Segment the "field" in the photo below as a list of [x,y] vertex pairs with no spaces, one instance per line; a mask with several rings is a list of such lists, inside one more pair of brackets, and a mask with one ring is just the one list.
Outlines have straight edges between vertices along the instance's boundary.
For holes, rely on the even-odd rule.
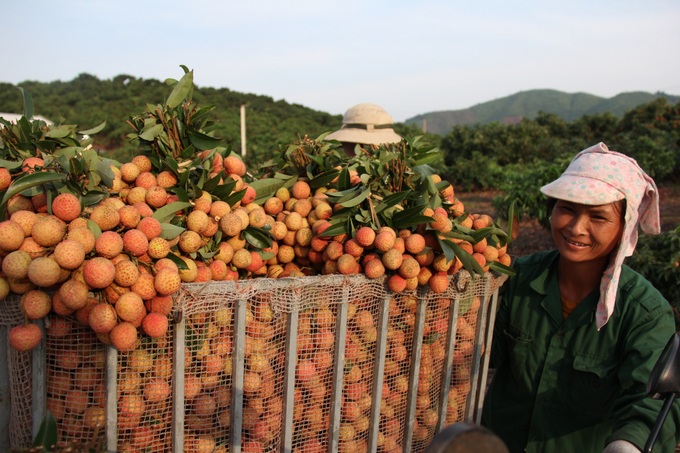
[[[534,220],[523,220],[520,224],[519,234],[515,241],[511,244],[509,250],[513,256],[522,256],[553,247],[549,232]],[[672,231],[680,225],[680,184],[672,184],[659,187],[660,199],[660,213],[663,232]],[[493,199],[501,193],[497,191],[486,191],[482,192],[457,192],[457,196],[464,204],[467,211],[478,213],[486,213],[497,219],[497,216],[493,207]]]

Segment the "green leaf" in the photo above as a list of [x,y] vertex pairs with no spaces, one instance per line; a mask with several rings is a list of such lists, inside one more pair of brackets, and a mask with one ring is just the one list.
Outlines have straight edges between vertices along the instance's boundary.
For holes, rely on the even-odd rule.
[[504,274],[510,276],[514,276],[516,272],[515,271],[512,267],[507,266],[496,261],[492,261],[494,262],[489,263],[489,269],[499,273]]
[[360,204],[365,200],[366,200],[371,193],[371,191],[369,188],[365,188],[363,191],[356,196],[351,198],[351,199],[340,202],[338,204],[344,207],[354,207]]
[[219,253],[219,250],[211,250],[206,247],[203,247],[197,251],[203,261],[205,261],[213,257],[218,253]]
[[22,163],[21,161],[10,161],[2,159],[0,159],[0,167],[8,169],[10,171],[21,167]]
[[474,238],[469,234],[460,231],[453,230],[449,232],[444,234],[445,237],[467,241],[471,243],[475,243],[476,242]]
[[212,149],[220,144],[223,140],[195,131],[191,130],[187,132],[190,142],[196,149],[201,150],[207,150]]
[[160,208],[154,212],[153,217],[160,221],[162,223],[166,223],[170,221],[179,212],[190,207],[191,207],[191,203],[187,202],[176,201],[166,205]]
[[176,264],[180,270],[186,270],[189,268],[188,267],[183,259],[173,253],[169,253],[166,257],[168,258]]
[[212,193],[215,188],[219,186],[221,181],[222,181],[222,175],[219,174],[204,182],[201,186],[202,190]]
[[[218,199],[226,202],[232,193],[233,187],[227,184],[221,184],[214,188],[210,193],[210,195]],[[235,203],[240,200],[240,198],[234,202]],[[245,190],[242,191],[245,193]]]
[[396,226],[398,225],[399,228],[403,228],[420,224],[427,223],[431,221],[431,217],[423,215],[423,207],[419,206],[413,206],[394,213],[392,219]]
[[89,219],[87,221],[87,228],[92,232],[96,239],[100,236],[102,232],[100,227],[93,221]]
[[34,106],[32,98],[29,92],[21,87],[17,87],[21,93],[23,98],[23,113],[24,117],[28,119],[32,119],[34,115]]
[[431,218],[427,216],[421,215],[416,215],[406,216],[402,215],[404,211],[396,212],[392,218],[393,226],[394,228],[403,229],[423,224],[429,222]]
[[82,159],[76,158],[71,158],[69,161],[69,165],[71,174],[76,175],[81,175],[84,173],[85,169],[85,164]]
[[285,181],[275,178],[266,178],[260,179],[254,181],[248,184],[256,191],[256,197],[255,202],[261,205],[267,199],[274,195],[278,189],[284,185]]
[[258,249],[264,249],[272,246],[272,239],[268,232],[264,229],[250,226],[242,231],[243,238],[250,244],[254,247]]
[[513,200],[509,207],[507,216],[508,220],[507,231],[508,243],[512,242],[514,234],[515,221],[516,217],[516,200]]
[[113,170],[111,167],[113,164],[111,160],[107,159],[102,159],[97,162],[96,169],[97,172],[100,176],[103,182],[108,188],[112,188],[115,177]]
[[323,233],[324,237],[332,237],[337,235],[349,233],[349,228],[348,230],[346,219],[339,219],[335,218],[330,222],[331,226],[326,229]]
[[330,184],[334,179],[338,177],[340,171],[335,169],[329,171],[323,172],[318,175],[309,181],[310,186],[313,190],[320,187],[324,187]]
[[359,187],[351,187],[351,188],[339,191],[331,192],[326,192],[326,196],[333,202],[337,204],[340,204],[346,201],[352,200],[357,194],[360,189]]
[[0,209],[4,219],[5,211],[5,207],[9,199],[15,195],[43,184],[63,181],[67,178],[65,174],[50,172],[35,172],[37,173],[28,174],[17,179],[9,186],[0,202]]
[[[175,158],[171,156],[167,156],[167,157],[163,159],[162,164],[163,164],[168,168],[174,172],[177,177],[179,166]],[[159,167],[161,166],[156,166]]]
[[221,199],[226,202],[231,206],[233,206],[241,200],[245,194],[246,190],[247,189],[244,189],[239,191],[231,193],[231,194]]
[[83,195],[81,201],[84,206],[92,206],[97,204],[103,200],[108,197],[108,193],[101,191],[96,190],[92,190]]
[[384,199],[381,203],[376,206],[375,210],[378,214],[386,209],[394,206],[401,203],[408,195],[411,191],[402,191],[390,195]]
[[418,166],[422,166],[435,162],[439,157],[440,156],[436,153],[430,153],[413,160],[413,168],[417,167]]
[[148,141],[152,141],[157,138],[160,133],[164,131],[164,126],[161,124],[156,124],[149,128],[145,128],[139,136],[142,139]]
[[339,175],[338,178],[338,188],[342,191],[351,188],[351,182],[350,180],[349,169],[346,167],[341,170]]
[[187,191],[180,187],[175,187],[171,190],[178,196],[179,201],[186,202],[190,202],[191,198],[187,192]]
[[161,223],[161,237],[167,240],[173,239],[179,235],[187,229],[170,223]]
[[187,71],[184,75],[180,80],[174,87],[173,90],[165,102],[168,107],[174,108],[181,104],[189,95],[193,89],[193,71]]
[[477,261],[473,257],[454,242],[440,239],[439,242],[448,260],[450,261],[449,257],[455,258],[456,256],[462,262],[463,266],[474,278],[475,274],[483,274],[484,271]]
[[73,126],[67,125],[61,125],[52,128],[46,132],[45,136],[52,138],[61,138],[68,137],[73,131]]
[[90,129],[82,131],[79,131],[79,134],[84,135],[93,135],[99,132],[105,128],[107,123],[105,122],[107,121],[103,121],[103,122],[96,126]]
[[33,442],[32,446],[36,448],[41,447],[48,451],[52,451],[54,446],[57,444],[58,438],[57,423],[50,411],[48,410],[42,420],[37,434]]

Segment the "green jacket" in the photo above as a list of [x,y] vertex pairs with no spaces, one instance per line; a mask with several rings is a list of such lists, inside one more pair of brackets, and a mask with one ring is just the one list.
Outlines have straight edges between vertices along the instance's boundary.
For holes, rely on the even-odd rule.
[[[500,436],[512,452],[601,452],[607,443],[617,439],[628,440],[642,450],[663,402],[645,397],[647,380],[662,350],[675,331],[674,318],[670,305],[646,279],[626,266],[622,268],[614,313],[605,326],[598,332],[595,323],[595,311],[599,294],[597,289],[577,306],[567,319],[563,319],[556,268],[558,251],[548,251],[518,259],[514,266],[517,274],[504,285],[502,299],[496,319],[491,359],[495,372],[485,399],[482,423]],[[680,439],[680,405],[677,400],[655,445],[654,452],[672,452]]]

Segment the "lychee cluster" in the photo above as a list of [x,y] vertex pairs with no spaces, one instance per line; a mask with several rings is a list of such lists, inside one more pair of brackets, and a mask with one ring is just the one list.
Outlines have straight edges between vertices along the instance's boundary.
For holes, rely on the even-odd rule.
[[[442,207],[425,209],[423,215],[433,219],[428,223],[423,223],[412,229],[396,229],[386,226],[376,228],[366,225],[359,227],[353,235],[343,234],[331,236],[325,233],[331,226],[331,217],[336,208],[323,187],[312,194],[308,182],[298,180],[290,189],[282,188],[264,202],[263,207],[271,233],[275,240],[269,253],[272,257],[265,261],[267,277],[296,276],[314,274],[363,274],[372,279],[385,277],[387,286],[394,292],[416,289],[419,285],[429,287],[433,292],[442,293],[449,287],[449,277],[463,268],[461,258],[447,259],[438,239],[452,230],[454,223],[458,217],[460,225],[473,231],[493,226],[493,219],[487,214],[466,214],[461,202],[454,198],[452,185],[439,195],[451,200],[449,209]],[[464,239],[447,238],[455,243],[475,260],[484,271],[488,271],[490,263],[497,262],[506,265],[510,265],[510,257],[507,253],[507,245],[492,244],[485,238],[473,243]],[[254,273],[265,274],[264,266]]]
[[[184,204],[179,197],[179,172],[155,169],[150,158],[141,154],[113,169],[114,178],[110,195],[95,205],[84,207],[78,196],[65,191],[52,199],[50,206],[44,193],[32,197],[16,194],[7,204],[7,219],[0,224],[0,249],[2,253],[2,276],[0,280],[0,298],[19,293],[28,323],[50,312],[73,317],[92,328],[102,341],[124,351],[135,347],[140,332],[155,338],[165,335],[174,297],[183,283],[231,280],[262,277],[276,278],[323,274],[365,274],[369,279],[384,278],[388,288],[396,293],[426,287],[438,294],[447,290],[451,276],[465,266],[459,257],[444,253],[439,239],[451,240],[486,272],[493,261],[508,265],[507,245],[482,239],[475,241],[446,236],[456,224],[472,232],[494,226],[492,218],[484,214],[467,214],[449,184],[438,194],[445,203],[435,209],[425,208],[423,215],[432,220],[407,229],[362,225],[351,234],[327,234],[338,206],[329,195],[335,190],[331,184],[313,190],[307,181],[299,179],[256,204],[256,190],[245,180],[246,166],[238,156],[203,151],[204,167],[209,169],[209,176],[233,185],[229,195],[241,194],[230,203],[206,191]],[[24,326],[10,337],[23,339],[11,342],[17,349],[28,350],[40,341],[35,328],[31,337]],[[253,231],[264,232],[265,244],[247,240]],[[41,164],[31,161],[22,166],[22,172],[39,170]],[[156,214],[172,205],[175,210],[157,218]],[[353,185],[362,183],[360,177],[352,174]],[[40,309],[26,309],[32,304]],[[435,183],[442,180],[434,174]]]
[[[173,191],[178,182],[178,175],[170,171],[155,171],[149,157],[140,155],[112,170],[115,176],[110,194],[96,205],[83,208],[81,198],[68,191],[61,192],[49,202],[44,193],[30,197],[18,194],[8,200],[5,221],[0,222],[0,301],[11,293],[21,296],[20,304],[27,322],[10,330],[10,345],[18,350],[29,351],[41,342],[42,333],[34,321],[51,314],[73,317],[82,324],[90,326],[102,341],[123,351],[135,348],[141,333],[157,339],[166,334],[174,296],[184,282],[238,278],[238,273],[219,260],[202,261],[194,259],[197,251],[205,246],[219,230],[218,220],[242,203],[253,201],[256,192],[242,180],[246,168],[239,157],[216,154],[210,158],[211,176],[221,174],[236,182],[233,191],[243,191],[242,199],[233,206],[221,201],[214,201],[207,191],[176,213],[177,234],[164,234],[162,222],[153,216],[159,209],[179,200]],[[45,161],[28,158],[22,166],[22,174],[43,166]],[[6,190],[12,182],[12,175],[3,168],[0,180]]]

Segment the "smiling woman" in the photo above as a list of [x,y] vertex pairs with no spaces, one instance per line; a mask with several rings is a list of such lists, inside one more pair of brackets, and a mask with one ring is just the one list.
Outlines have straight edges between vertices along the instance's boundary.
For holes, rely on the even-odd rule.
[[[513,266],[517,274],[503,286],[502,301],[496,319],[491,363],[496,369],[486,399],[482,421],[505,441],[511,451],[562,452],[569,451],[617,453],[638,452],[643,448],[662,403],[645,397],[646,381],[660,353],[675,329],[671,307],[659,292],[642,276],[623,264],[624,258],[632,254],[637,243],[638,227],[649,234],[660,232],[658,193],[655,183],[632,159],[600,143],[579,153],[559,178],[540,189],[552,203],[550,223],[555,249],[517,259]],[[680,404],[676,403],[657,446],[659,451],[672,452],[680,439]]]
[[557,200],[553,208],[550,220],[553,239],[556,247],[560,252],[562,259],[571,263],[588,262],[594,261],[598,267],[605,268],[610,254],[620,242],[623,232],[624,220],[622,214],[624,210],[622,201],[615,202],[599,206],[591,206],[574,203],[564,200]]

